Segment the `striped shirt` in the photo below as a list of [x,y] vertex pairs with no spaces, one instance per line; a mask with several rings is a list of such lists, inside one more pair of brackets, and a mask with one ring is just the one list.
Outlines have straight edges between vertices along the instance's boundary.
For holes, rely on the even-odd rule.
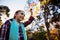
[[[10,25],[13,19],[9,19],[11,20],[7,20],[1,27],[1,29],[0,40],[9,40],[9,35],[10,29]],[[19,40],[24,40],[23,32],[22,31],[21,26],[19,26]],[[23,23],[25,27],[31,23],[34,19],[31,15],[29,19],[29,20]]]

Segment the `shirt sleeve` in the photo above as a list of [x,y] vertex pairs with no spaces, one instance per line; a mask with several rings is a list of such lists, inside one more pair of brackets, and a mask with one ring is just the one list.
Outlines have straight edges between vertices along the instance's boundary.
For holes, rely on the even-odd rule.
[[0,40],[5,40],[6,36],[7,28],[8,30],[9,21],[6,21],[1,27],[1,31]]
[[34,17],[30,16],[29,20],[25,22],[24,21],[24,25],[25,27],[29,25],[34,19]]

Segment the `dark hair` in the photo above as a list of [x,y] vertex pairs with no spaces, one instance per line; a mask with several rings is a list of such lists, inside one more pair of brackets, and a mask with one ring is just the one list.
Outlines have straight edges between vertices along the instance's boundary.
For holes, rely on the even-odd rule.
[[[17,10],[15,13],[15,14],[19,14],[17,13],[22,11],[23,10]],[[14,17],[15,19],[15,16]]]
[[17,14],[19,12],[23,11],[22,10],[18,10],[14,13]]

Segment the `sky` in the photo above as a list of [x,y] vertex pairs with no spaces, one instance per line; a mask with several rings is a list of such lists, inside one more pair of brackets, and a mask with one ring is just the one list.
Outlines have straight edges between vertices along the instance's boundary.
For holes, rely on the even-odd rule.
[[9,7],[10,11],[9,14],[10,12],[10,18],[12,18],[16,10],[24,10],[24,6],[25,6],[27,0],[0,0],[0,5],[4,5]]
[[[28,0],[0,0],[0,5],[8,6],[10,10],[9,14],[10,14],[9,18],[13,18],[14,14],[16,10],[24,10],[25,5],[27,1]],[[29,13],[25,13],[27,14],[25,15],[29,17]],[[28,18],[27,17],[27,19],[28,19]]]
[[[24,10],[26,2],[28,1],[26,0],[0,0],[0,5],[8,6],[8,7],[10,10],[9,14],[10,14],[8,19],[13,18],[14,14],[16,10]],[[30,15],[28,14],[30,13],[26,13],[26,16]],[[5,20],[2,21],[5,22]]]

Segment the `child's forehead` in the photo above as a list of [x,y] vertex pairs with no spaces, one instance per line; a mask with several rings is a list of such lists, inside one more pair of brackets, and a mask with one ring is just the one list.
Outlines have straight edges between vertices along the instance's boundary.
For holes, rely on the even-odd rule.
[[20,13],[24,13],[24,11],[20,11]]
[[21,11],[17,13],[24,14],[24,11]]

